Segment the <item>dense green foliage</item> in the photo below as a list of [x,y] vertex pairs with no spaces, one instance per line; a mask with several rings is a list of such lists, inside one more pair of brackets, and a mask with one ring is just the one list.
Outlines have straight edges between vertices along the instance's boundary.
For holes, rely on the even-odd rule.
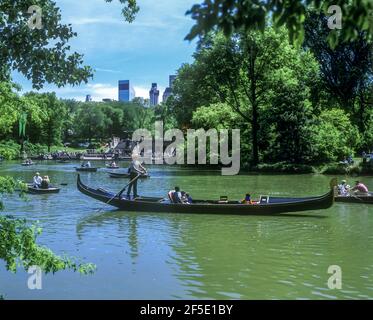
[[[70,25],[62,24],[60,10],[55,3],[49,0],[40,0],[36,1],[24,0],[1,0],[0,6],[0,81],[8,80],[10,71],[16,70],[32,81],[34,88],[38,89],[42,87],[45,82],[55,83],[56,85],[61,86],[68,84],[76,85],[87,81],[92,75],[92,69],[87,66],[82,66],[83,62],[81,53],[72,52],[68,44],[69,40],[76,36]],[[28,8],[33,5],[38,5],[42,11],[42,27],[39,29],[30,29],[28,23],[31,16],[28,12]]]
[[356,146],[360,145],[360,135],[356,126],[352,125],[347,115],[340,109],[332,109],[330,110],[324,110],[319,116],[311,127],[311,143],[315,156],[318,160],[318,162],[325,162],[343,160],[348,155],[352,155]]
[[[341,43],[333,51],[325,44],[327,35],[320,33],[321,37],[317,39],[312,34],[306,33],[305,47],[297,47],[289,43],[286,30],[266,27],[263,32],[256,31],[240,32],[227,38],[218,33],[210,33],[200,41],[192,63],[183,65],[179,70],[174,89],[174,96],[167,102],[169,110],[173,113],[180,127],[229,128],[241,128],[241,158],[244,164],[248,162],[255,166],[259,163],[269,163],[284,162],[295,164],[324,163],[342,160],[346,157],[372,148],[372,79],[371,60],[370,52],[362,48],[368,45],[362,37],[349,44]],[[323,16],[309,13],[307,26],[325,24]],[[344,58],[348,56],[354,57],[353,61]],[[348,95],[348,99],[341,98]]]
[[[306,35],[304,47],[312,52],[319,63],[320,77],[320,83],[326,89],[314,91],[314,98],[325,99],[326,95],[323,96],[319,95],[326,91],[329,97],[328,103],[342,108],[350,117],[358,127],[361,133],[365,133],[372,132],[369,122],[372,122],[372,104],[373,94],[372,85],[373,73],[372,44],[365,40],[365,32],[358,33],[355,41],[345,42],[339,41],[339,44],[332,51],[329,47],[327,40],[329,30],[327,26],[327,17],[322,14],[318,14],[311,10],[307,15],[305,26]],[[372,139],[363,139],[364,148],[368,148],[372,147]],[[337,39],[342,40],[342,34],[339,34]]]
[[[275,0],[258,1],[254,0],[233,0],[229,1],[223,0],[206,0],[199,4],[194,5],[188,13],[197,22],[185,39],[191,40],[198,35],[204,35],[215,28],[221,30],[228,36],[242,29],[249,31],[254,29],[264,31],[267,23],[267,18],[270,18],[273,26],[277,28],[285,25],[289,34],[290,41],[299,44],[303,43],[304,33],[304,23],[307,10],[311,8],[315,9],[321,12],[327,13],[330,6],[337,5],[341,8],[343,19],[343,27],[341,31],[343,41],[355,40],[358,36],[359,32],[366,32],[366,38],[372,40],[373,32],[373,25],[371,22],[371,13],[373,9],[373,1],[365,0],[308,0],[304,1],[296,0],[279,1]],[[327,41],[334,47],[338,42],[338,30],[331,30]]]
[[[43,93],[29,92],[20,97],[17,91],[17,87],[7,82],[0,82],[1,97],[0,122],[0,155],[6,159],[14,159],[20,154],[21,148],[19,144],[22,144],[23,151],[30,155],[36,155],[51,151],[51,147],[57,145],[61,146],[66,142],[99,140],[105,142],[113,136],[123,137],[127,133],[143,127],[149,128],[163,106],[158,106],[157,111],[145,107],[139,103],[103,102],[91,102],[87,103],[70,100],[59,100],[54,93]],[[25,137],[19,137],[19,120],[22,114],[26,114]]]
[[20,152],[20,145],[15,142],[11,140],[9,140],[0,143],[0,156],[8,160],[14,159],[18,157]]

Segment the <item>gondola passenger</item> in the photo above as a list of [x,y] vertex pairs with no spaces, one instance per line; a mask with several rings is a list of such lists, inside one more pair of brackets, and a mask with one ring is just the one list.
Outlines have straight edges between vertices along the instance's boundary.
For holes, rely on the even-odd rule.
[[171,202],[174,203],[182,203],[182,195],[180,191],[180,188],[176,186],[174,190],[169,191],[168,195]]
[[190,193],[186,193],[187,204],[188,203],[189,204],[193,203],[193,199],[192,198],[189,194]]
[[181,191],[181,202],[185,204],[191,204],[193,200],[192,199],[189,194],[184,191]]
[[251,196],[248,192],[245,196],[245,198],[240,202],[243,204],[251,204],[255,203],[251,200]]

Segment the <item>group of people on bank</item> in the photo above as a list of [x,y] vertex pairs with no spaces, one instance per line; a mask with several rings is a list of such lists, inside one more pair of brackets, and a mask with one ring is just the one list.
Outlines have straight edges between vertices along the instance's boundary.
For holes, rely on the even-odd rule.
[[338,195],[342,196],[357,195],[368,195],[369,193],[369,191],[366,185],[361,182],[357,180],[354,187],[352,187],[349,185],[348,185],[346,180],[342,180],[340,184],[338,186]]

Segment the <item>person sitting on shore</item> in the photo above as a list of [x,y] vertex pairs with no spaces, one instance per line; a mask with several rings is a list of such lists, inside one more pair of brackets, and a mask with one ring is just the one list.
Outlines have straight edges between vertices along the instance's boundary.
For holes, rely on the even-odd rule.
[[33,185],[35,188],[39,188],[42,182],[42,177],[41,177],[39,172],[36,172],[35,176],[33,178]]
[[168,195],[171,202],[174,203],[182,203],[182,196],[180,190],[180,188],[176,186],[174,190],[169,191]]
[[48,176],[44,176],[41,182],[40,188],[43,189],[49,189],[49,180]]
[[253,204],[253,201],[251,200],[251,196],[248,192],[245,196],[245,198],[240,202],[243,204]]
[[356,181],[356,185],[351,190],[352,193],[353,191],[355,195],[368,195],[369,192],[367,186],[360,182],[361,181]]

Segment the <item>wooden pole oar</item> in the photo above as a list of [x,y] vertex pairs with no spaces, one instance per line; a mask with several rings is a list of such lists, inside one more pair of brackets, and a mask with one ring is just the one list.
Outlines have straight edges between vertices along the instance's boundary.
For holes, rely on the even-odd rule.
[[119,196],[125,191],[128,186],[140,177],[140,174],[139,174],[132,180],[122,189],[115,195],[110,199],[109,198],[108,202],[105,203],[108,204],[112,201],[112,200],[118,196]]

